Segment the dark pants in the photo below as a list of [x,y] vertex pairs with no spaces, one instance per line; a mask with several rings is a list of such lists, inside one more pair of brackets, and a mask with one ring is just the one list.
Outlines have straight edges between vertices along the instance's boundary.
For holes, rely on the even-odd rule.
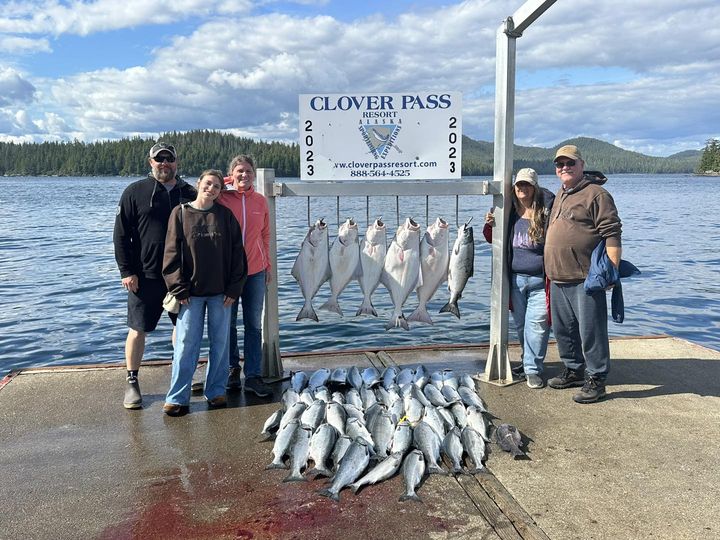
[[585,370],[586,375],[604,381],[609,371],[610,356],[609,349],[607,303],[605,291],[598,291],[588,296],[583,287],[583,283],[571,284],[560,284],[553,282],[551,286],[551,311],[553,332],[556,338],[560,358],[566,367],[575,371]]

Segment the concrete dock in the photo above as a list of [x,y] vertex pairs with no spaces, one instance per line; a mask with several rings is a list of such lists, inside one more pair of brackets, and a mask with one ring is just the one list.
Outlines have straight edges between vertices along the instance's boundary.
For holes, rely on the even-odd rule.
[[[202,397],[193,397],[190,415],[169,419],[161,411],[171,372],[167,361],[145,363],[140,376],[145,408],[134,412],[122,408],[125,371],[120,365],[22,371],[0,380],[0,500],[2,504],[0,538],[7,539],[171,539],[327,539],[462,538],[513,539],[699,539],[720,537],[718,442],[720,438],[720,353],[672,337],[616,339],[611,341],[612,365],[607,398],[594,405],[577,405],[571,399],[575,390],[531,390],[523,383],[504,387],[482,384],[479,389],[497,424],[504,422],[517,426],[524,435],[529,460],[514,460],[493,443],[486,465],[490,473],[455,478],[432,475],[417,490],[424,503],[398,502],[403,489],[400,476],[362,490],[357,495],[343,489],[340,504],[315,494],[325,484],[319,479],[301,483],[282,483],[287,471],[264,470],[271,459],[272,443],[258,441],[264,420],[277,408],[283,384],[278,383],[270,401],[231,392],[228,409],[208,410]],[[285,370],[311,371],[319,367],[425,364],[429,371],[445,368],[474,375],[482,370],[488,349],[481,346],[293,355],[283,358]],[[550,377],[560,370],[555,345],[551,344],[547,366]]]

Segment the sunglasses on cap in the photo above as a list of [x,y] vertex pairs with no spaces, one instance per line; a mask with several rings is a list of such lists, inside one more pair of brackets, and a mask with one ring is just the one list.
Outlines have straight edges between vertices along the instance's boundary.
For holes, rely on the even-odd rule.
[[556,168],[561,169],[565,167],[565,166],[572,167],[576,165],[576,160],[570,159],[569,159],[565,161],[555,161],[554,163],[556,167]]
[[155,157],[152,159],[158,163],[162,163],[166,162],[173,163],[175,162],[175,158],[171,155],[167,154],[163,154]]

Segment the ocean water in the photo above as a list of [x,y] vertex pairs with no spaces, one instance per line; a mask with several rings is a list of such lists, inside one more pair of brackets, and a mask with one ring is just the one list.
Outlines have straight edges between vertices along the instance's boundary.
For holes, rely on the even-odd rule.
[[[124,188],[135,179],[114,177],[46,178],[0,178],[0,373],[26,367],[123,362],[126,301],[113,255],[112,234],[116,204]],[[671,334],[720,351],[720,219],[710,211],[701,216],[698,211],[717,198],[718,179],[683,175],[612,175],[606,186],[615,199],[623,222],[623,257],[641,269],[642,275],[623,281],[626,315],[624,324],[609,322],[611,336]],[[308,226],[308,198],[278,199],[278,268],[281,352],[485,342],[489,339],[490,251],[481,234],[484,214],[492,203],[491,197],[433,197],[407,197],[370,197],[368,206],[365,198],[312,197],[309,202],[311,221],[323,216],[331,225],[331,241],[337,231],[337,218],[354,217],[364,232],[368,220],[381,215],[388,226],[389,242],[398,222],[410,215],[424,227],[440,215],[451,223],[451,244],[457,233],[457,224],[472,218],[475,226],[475,275],[471,278],[460,301],[461,319],[437,312],[449,296],[443,285],[428,305],[435,325],[412,325],[410,331],[383,329],[392,309],[388,293],[381,285],[372,297],[380,318],[354,317],[362,297],[358,283],[351,283],[339,298],[345,317],[319,310],[320,322],[294,320],[304,300],[290,270]],[[148,337],[145,358],[170,358],[170,323],[164,316],[157,330]],[[328,285],[324,285],[314,302],[316,309],[329,295]],[[555,192],[558,179],[541,176],[541,184]],[[413,293],[405,306],[408,315],[417,303]]]

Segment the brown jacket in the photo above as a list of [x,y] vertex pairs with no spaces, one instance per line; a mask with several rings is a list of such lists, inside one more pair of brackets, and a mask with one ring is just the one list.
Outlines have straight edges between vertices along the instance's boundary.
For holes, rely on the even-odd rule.
[[566,190],[561,187],[556,196],[550,215],[550,221],[546,238],[544,256],[546,274],[551,281],[562,283],[576,283],[584,281],[589,271],[591,253],[601,239],[605,238],[608,246],[621,247],[621,222],[612,196],[601,186],[608,180],[602,173],[586,171],[584,176],[574,188]]
[[240,226],[230,210],[216,203],[208,211],[198,210],[186,204],[174,208],[170,217],[166,239],[162,273],[169,292],[181,300],[193,296],[213,296],[221,294],[235,299],[240,296],[247,276],[247,267]]

